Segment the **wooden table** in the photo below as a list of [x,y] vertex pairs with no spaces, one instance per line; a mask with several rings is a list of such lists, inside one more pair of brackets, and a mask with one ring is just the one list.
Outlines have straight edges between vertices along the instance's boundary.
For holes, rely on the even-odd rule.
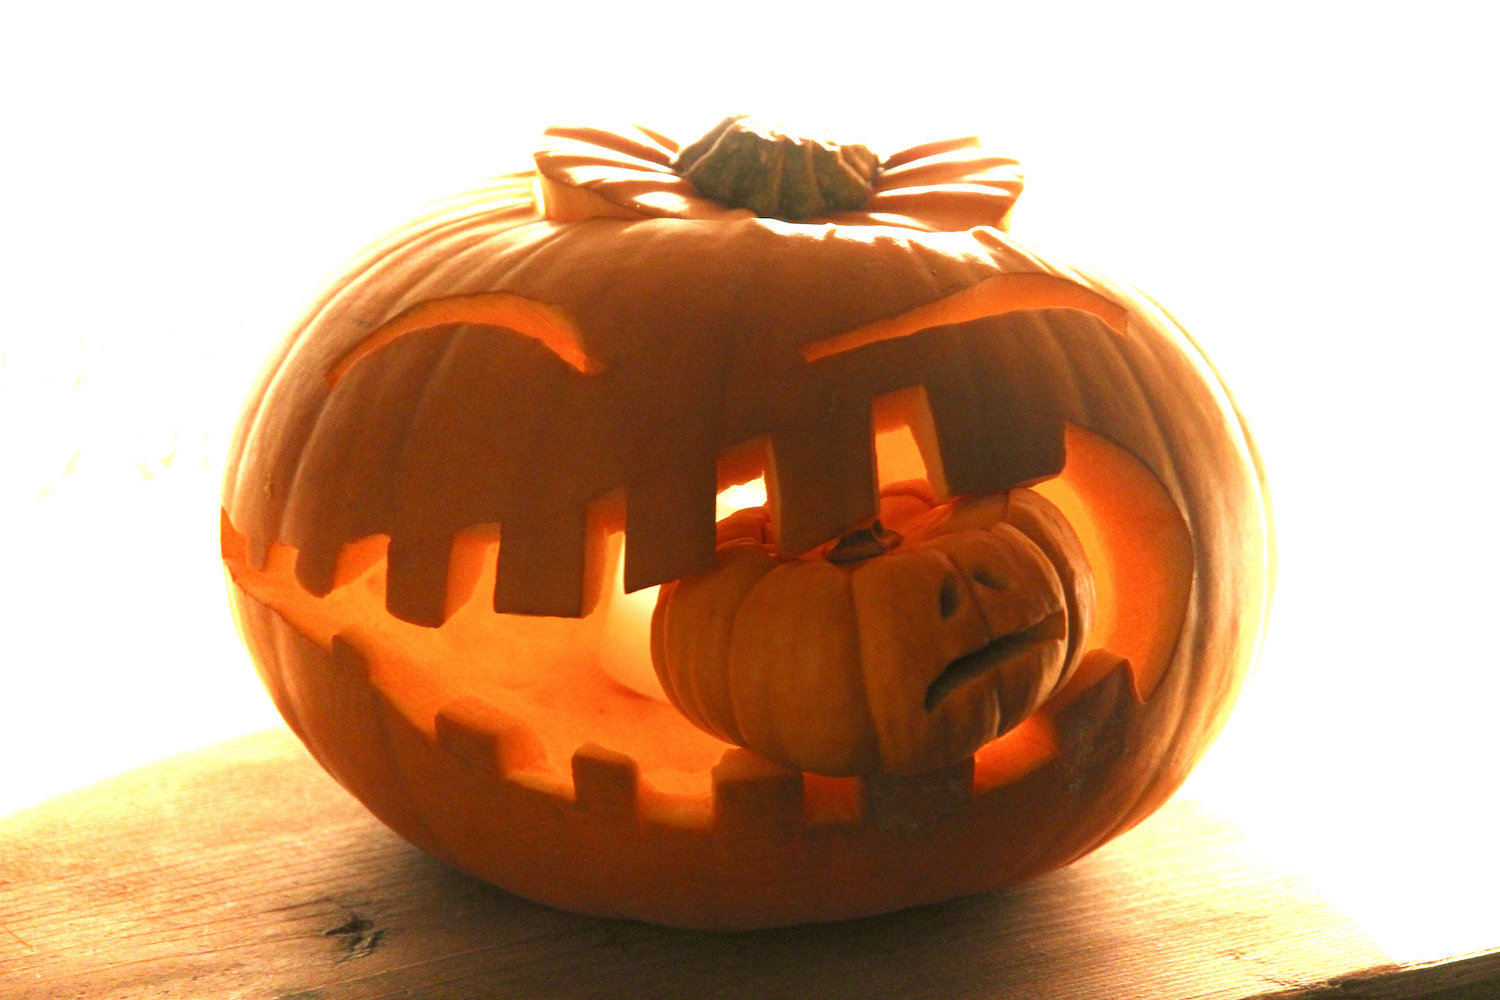
[[193,751],[68,794],[0,820],[0,995],[17,998],[266,998],[629,997],[1091,998],[1400,997],[1500,997],[1500,950],[1431,964],[1399,966],[1304,879],[1257,856],[1237,826],[1180,797],[1141,827],[1073,866],[1023,887],[860,921],[741,934],[689,932],[563,913],[508,894],[432,861],[388,831],[322,772],[287,731],[277,728]]

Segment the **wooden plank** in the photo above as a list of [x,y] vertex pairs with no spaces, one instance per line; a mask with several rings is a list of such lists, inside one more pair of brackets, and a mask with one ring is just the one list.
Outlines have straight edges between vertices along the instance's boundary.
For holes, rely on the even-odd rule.
[[1491,1000],[1500,995],[1500,949],[1448,960],[1423,963],[1403,968],[1390,963],[1336,977],[1325,983],[1262,994],[1252,1000],[1429,1000]]
[[[569,914],[534,904],[467,877],[421,854],[381,826],[322,772],[286,730],[271,730],[170,759],[0,819],[0,994],[16,998],[182,996],[201,998],[490,997],[1041,997],[1229,1000],[1315,986],[1394,968],[1376,946],[1305,881],[1254,856],[1238,829],[1189,801],[1176,801],[1141,827],[1083,861],[1022,887],[865,920],[742,934],[690,932]],[[1422,993],[1336,993],[1340,996],[1417,996]]]

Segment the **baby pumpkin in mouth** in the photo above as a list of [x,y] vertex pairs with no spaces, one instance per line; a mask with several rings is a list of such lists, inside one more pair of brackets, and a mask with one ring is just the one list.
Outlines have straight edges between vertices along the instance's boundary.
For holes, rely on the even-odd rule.
[[662,587],[652,622],[652,659],[667,696],[696,726],[792,768],[840,777],[874,772],[916,774],[959,763],[988,741],[1018,725],[1067,681],[1078,664],[1093,616],[1094,583],[1081,543],[1062,514],[1038,493],[1024,489],[939,503],[923,481],[889,485],[882,491],[879,520],[797,558],[778,552],[765,507],[744,509],[720,522],[715,568]]

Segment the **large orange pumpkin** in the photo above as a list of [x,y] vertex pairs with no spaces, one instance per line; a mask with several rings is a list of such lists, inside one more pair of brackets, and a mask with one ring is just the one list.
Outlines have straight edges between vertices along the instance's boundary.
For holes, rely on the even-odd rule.
[[[396,831],[432,854],[522,895],[568,908],[696,927],[755,927],[869,914],[1004,885],[1068,863],[1139,822],[1176,790],[1222,725],[1261,641],[1274,566],[1269,510],[1255,445],[1222,382],[1191,338],[1150,298],[1012,241],[1003,230],[1021,183],[1014,164],[963,138],[883,155],[730,119],[689,148],[647,129],[550,129],[533,173],[505,176],[439,206],[363,254],[329,285],[263,370],[232,442],[224,488],[223,549],[236,621],[280,713],[330,773]],[[771,596],[691,601],[752,561],[759,577],[793,580]],[[861,591],[857,639],[830,653],[847,630],[817,590],[832,575]],[[717,524],[716,492],[764,477],[767,504]],[[666,679],[665,700],[621,686],[630,665]],[[719,669],[747,681],[726,702],[711,695]],[[708,199],[684,173],[727,198],[746,197],[759,213]],[[1007,573],[1015,586],[1005,605],[983,588]],[[833,751],[809,725],[850,734]],[[855,692],[832,698],[805,670]],[[964,534],[932,525],[965,517]]]

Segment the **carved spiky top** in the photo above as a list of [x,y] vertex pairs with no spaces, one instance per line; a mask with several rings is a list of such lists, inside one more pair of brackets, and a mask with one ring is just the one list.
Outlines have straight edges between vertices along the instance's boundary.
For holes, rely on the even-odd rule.
[[800,135],[780,126],[743,114],[727,116],[699,139],[679,150],[672,166],[703,195],[731,208],[747,208],[759,217],[798,222],[832,212],[862,209],[871,194],[879,165],[877,156],[864,144],[841,144],[826,136]]
[[[631,219],[667,218],[732,221],[760,216],[801,223],[895,227],[932,232],[960,232],[987,225],[1005,230],[1012,207],[1022,191],[1023,177],[1016,160],[986,151],[973,135],[924,142],[878,155],[865,147],[797,136],[733,115],[687,146],[656,130],[638,125],[548,128],[534,153],[536,206],[550,221],[571,222],[600,217]],[[745,158],[756,160],[759,180],[743,182],[750,200],[737,200]],[[814,182],[823,207],[816,207],[811,193]],[[727,185],[729,196],[717,192],[716,184]],[[765,156],[768,170],[757,165]]]

